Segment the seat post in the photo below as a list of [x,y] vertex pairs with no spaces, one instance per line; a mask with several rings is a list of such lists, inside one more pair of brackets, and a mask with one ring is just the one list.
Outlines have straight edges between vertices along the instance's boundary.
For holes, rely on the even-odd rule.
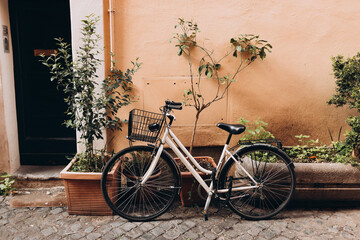
[[229,135],[227,139],[226,144],[229,145],[232,135],[232,133],[229,133]]

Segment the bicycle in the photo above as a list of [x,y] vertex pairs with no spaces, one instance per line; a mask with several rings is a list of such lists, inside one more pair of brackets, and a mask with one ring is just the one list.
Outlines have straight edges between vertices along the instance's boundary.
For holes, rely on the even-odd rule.
[[[101,185],[104,198],[111,209],[120,216],[132,221],[149,221],[165,213],[173,203],[181,188],[181,178],[179,168],[173,158],[164,148],[165,143],[179,157],[181,161],[192,174],[207,194],[203,213],[206,221],[208,219],[207,210],[213,197],[226,203],[232,211],[246,219],[253,220],[268,219],[279,213],[289,202],[295,189],[295,178],[294,165],[288,156],[280,149],[267,144],[257,143],[237,149],[232,153],[229,149],[229,143],[232,135],[238,135],[245,131],[245,126],[238,124],[232,124],[218,123],[217,126],[229,134],[216,168],[210,170],[202,168],[171,130],[175,116],[169,113],[173,110],[181,110],[183,104],[167,100],[161,109],[162,114],[136,109],[132,110],[129,115],[128,138],[132,142],[138,140],[150,143],[146,146],[131,146],[122,150],[113,156],[107,163],[102,174]],[[200,176],[190,162],[200,171],[212,177],[209,186]]]

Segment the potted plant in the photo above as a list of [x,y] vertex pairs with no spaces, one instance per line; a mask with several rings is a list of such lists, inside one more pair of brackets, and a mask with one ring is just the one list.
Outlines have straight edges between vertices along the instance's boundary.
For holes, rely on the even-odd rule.
[[[191,206],[195,205],[199,206],[203,206],[205,203],[207,195],[194,177],[181,162],[180,158],[175,158],[175,160],[179,166],[181,174],[182,182],[182,187],[180,193],[180,195],[182,206]],[[213,158],[206,156],[195,157],[195,159],[203,168],[207,169],[216,168],[217,166]],[[210,175],[207,175],[199,171],[196,172],[206,181],[206,179],[210,179]]]
[[[351,58],[344,59],[344,57],[340,55],[332,57],[334,77],[336,78],[336,92],[327,103],[329,104],[333,104],[337,107],[348,105],[349,109],[357,109],[357,112],[360,113],[360,94],[359,89],[360,85],[359,80],[360,69],[359,71],[360,61],[360,51],[356,55]],[[349,116],[346,121],[351,128],[351,130],[346,133],[346,138],[345,143],[353,148],[352,156],[359,161],[360,157],[360,116]]]
[[49,57],[42,56],[41,62],[48,67],[52,76],[50,81],[56,81],[59,87],[64,93],[66,97],[64,99],[68,106],[67,114],[70,118],[64,122],[66,126],[75,129],[79,135],[80,141],[85,146],[85,150],[76,154],[72,161],[69,164],[61,173],[61,177],[64,181],[68,204],[68,210],[70,214],[104,215],[113,213],[108,207],[102,196],[100,186],[101,171],[109,156],[106,152],[106,146],[99,150],[94,148],[94,141],[98,139],[103,139],[103,133],[104,129],[121,130],[123,121],[119,119],[116,115],[120,108],[131,103],[134,99],[129,93],[132,87],[132,77],[139,68],[141,64],[136,61],[132,63],[132,68],[125,71],[117,70],[114,63],[109,75],[106,79],[103,80],[101,85],[97,87],[96,78],[99,78],[96,73],[101,61],[98,57],[100,50],[98,50],[98,44],[100,37],[96,32],[96,24],[100,19],[91,14],[82,21],[82,44],[77,53],[77,57],[73,63],[72,58],[70,45],[59,38],[57,40],[58,49]]
[[[264,60],[266,56],[266,51],[270,52],[272,46],[264,40],[259,39],[259,36],[248,34],[241,35],[230,39],[230,50],[218,60],[214,58],[214,51],[206,48],[204,45],[200,45],[196,40],[197,35],[200,31],[196,23],[179,18],[179,23],[174,27],[180,31],[175,33],[170,41],[176,40],[177,55],[184,55],[188,61],[190,77],[190,87],[183,92],[183,105],[194,107],[196,111],[190,147],[190,154],[193,149],[198,121],[201,113],[215,102],[222,100],[235,81],[239,73],[245,69],[259,57]],[[234,73],[223,74],[220,70],[224,67],[220,63],[230,55],[238,59]],[[217,90],[212,97],[205,99],[203,92],[205,92],[204,86],[208,83],[217,85]],[[202,81],[203,76],[214,81]],[[194,60],[200,53],[200,60]]]

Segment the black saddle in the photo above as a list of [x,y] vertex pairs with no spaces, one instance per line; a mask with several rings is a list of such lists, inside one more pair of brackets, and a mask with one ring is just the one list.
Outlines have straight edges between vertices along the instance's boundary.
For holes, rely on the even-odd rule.
[[231,134],[240,134],[245,131],[246,127],[244,125],[240,124],[230,124],[222,123],[218,123],[217,126],[218,127],[230,133]]

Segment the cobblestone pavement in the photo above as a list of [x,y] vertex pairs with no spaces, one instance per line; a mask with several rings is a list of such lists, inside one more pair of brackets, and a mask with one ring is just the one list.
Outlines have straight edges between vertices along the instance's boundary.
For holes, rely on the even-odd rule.
[[273,219],[264,221],[245,221],[226,208],[219,209],[211,207],[208,221],[204,221],[200,208],[185,208],[176,203],[171,210],[154,221],[141,223],[130,222],[117,216],[78,216],[68,215],[66,208],[24,208],[16,209],[9,207],[8,198],[0,197],[0,239],[55,239],[85,239],[89,240],[100,239],[184,239],[188,240],[201,239],[274,239],[280,240],[293,239],[360,239],[360,208],[334,209],[288,209]]

